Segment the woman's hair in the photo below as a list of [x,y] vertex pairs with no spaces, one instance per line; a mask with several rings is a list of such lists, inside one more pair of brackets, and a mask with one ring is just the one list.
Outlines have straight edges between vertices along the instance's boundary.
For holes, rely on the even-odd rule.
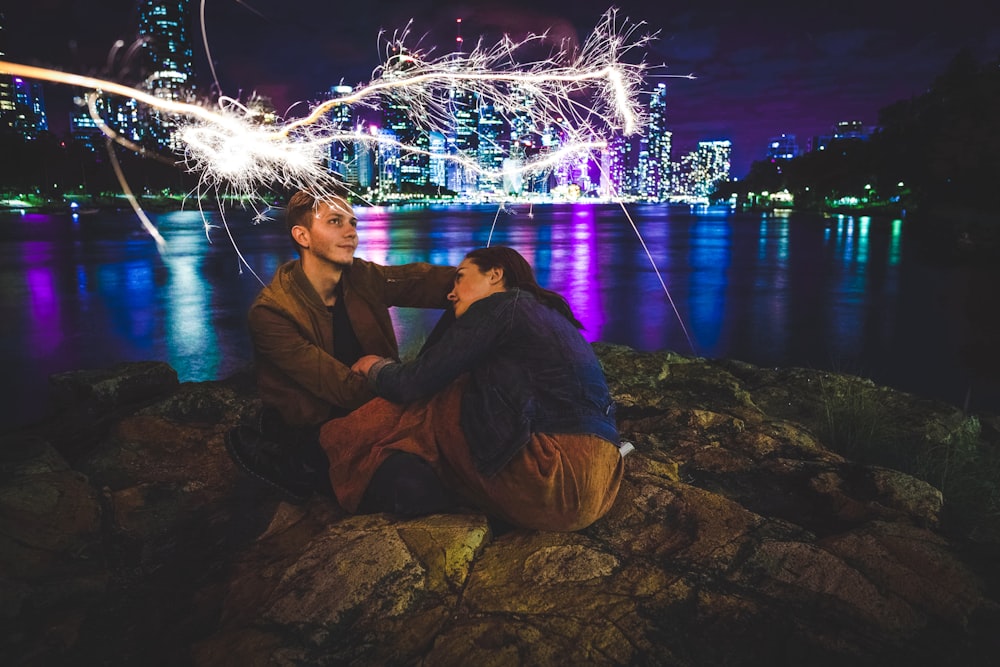
[[507,289],[518,288],[533,294],[540,302],[560,313],[579,329],[583,329],[583,325],[575,318],[570,307],[565,299],[557,293],[540,286],[535,277],[533,270],[526,260],[514,249],[502,246],[490,246],[471,251],[465,256],[484,273],[493,268],[503,269],[504,284]]

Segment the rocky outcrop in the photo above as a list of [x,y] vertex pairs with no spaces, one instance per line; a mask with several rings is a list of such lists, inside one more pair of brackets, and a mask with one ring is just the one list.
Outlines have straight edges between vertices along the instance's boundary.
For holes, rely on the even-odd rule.
[[[235,470],[226,454],[222,435],[257,406],[247,372],[218,383],[182,384],[165,364],[138,364],[53,378],[61,413],[43,425],[5,436],[0,446],[0,653],[4,665],[101,664],[192,665],[783,665],[993,664],[1000,628],[995,547],[954,533],[943,494],[928,484],[890,468],[864,465],[842,458],[817,437],[827,395],[867,381],[799,369],[763,369],[736,362],[688,358],[601,345],[597,347],[619,409],[620,430],[638,449],[626,459],[626,481],[610,514],[586,530],[568,535],[511,529],[472,512],[404,520],[387,515],[349,516],[326,497],[290,506]],[[883,417],[907,425],[914,438],[945,438],[966,419],[958,410],[883,389]]]

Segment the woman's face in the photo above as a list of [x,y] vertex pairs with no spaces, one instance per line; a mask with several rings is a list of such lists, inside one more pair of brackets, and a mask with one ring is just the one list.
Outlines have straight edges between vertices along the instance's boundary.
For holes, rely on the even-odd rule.
[[458,266],[452,291],[448,294],[448,299],[452,302],[456,318],[462,316],[471,304],[494,293],[504,291],[503,270],[495,268],[483,273],[475,263],[468,259],[464,259]]

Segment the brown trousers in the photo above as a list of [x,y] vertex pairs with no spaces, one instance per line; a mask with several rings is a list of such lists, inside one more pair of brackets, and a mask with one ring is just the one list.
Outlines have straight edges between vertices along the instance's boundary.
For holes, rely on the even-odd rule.
[[404,407],[377,397],[346,417],[326,422],[320,433],[320,441],[330,461],[330,480],[339,502],[347,511],[355,512],[376,469],[394,451],[410,452],[429,462],[444,484],[477,508],[518,526],[540,530],[573,531],[586,527],[604,515],[614,503],[623,475],[623,461],[616,446],[595,436],[583,434],[534,434],[528,442],[500,472],[487,478],[476,469],[460,425],[459,416],[464,378],[459,379],[434,397]]

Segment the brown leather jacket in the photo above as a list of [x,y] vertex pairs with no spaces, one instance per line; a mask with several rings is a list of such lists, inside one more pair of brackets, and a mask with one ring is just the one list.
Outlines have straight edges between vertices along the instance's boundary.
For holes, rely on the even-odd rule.
[[[332,316],[300,267],[300,260],[293,260],[279,267],[270,284],[260,292],[249,311],[249,326],[254,348],[258,389],[263,403],[277,409],[287,423],[295,425],[316,425],[332,417],[337,407],[351,411],[373,398],[364,378],[354,374],[333,356],[334,346]],[[352,266],[344,271],[342,278],[344,304],[363,353],[398,358],[398,347],[388,310],[390,306],[444,308],[448,307],[447,296],[452,287],[455,268],[421,263],[386,267],[356,257]]]

